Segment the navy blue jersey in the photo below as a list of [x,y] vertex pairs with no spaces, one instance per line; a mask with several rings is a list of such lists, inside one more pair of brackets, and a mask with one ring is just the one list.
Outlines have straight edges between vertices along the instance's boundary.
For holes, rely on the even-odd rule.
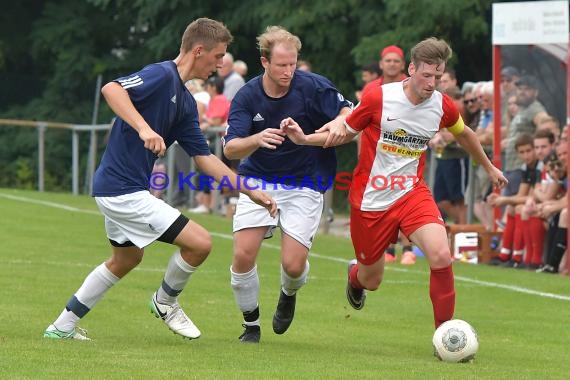
[[[173,60],[147,65],[140,71],[129,76],[119,78],[114,80],[127,91],[132,102],[137,110],[154,131],[163,137],[167,148],[177,141],[190,156],[211,154],[207,143],[200,130],[196,102],[183,83]],[[109,141],[99,166],[94,176],[93,196],[116,196],[149,189],[149,178],[157,155],[146,149],[136,130],[120,118],[116,118],[110,133]]]
[[530,187],[534,187],[536,183],[540,182],[541,174],[543,170],[544,164],[542,161],[536,161],[533,167],[529,167],[528,165],[523,163],[521,167],[522,172],[522,176],[521,183],[525,183],[530,185]]
[[[303,130],[305,134],[310,134],[335,118],[343,107],[352,107],[352,103],[344,98],[329,80],[319,75],[296,70],[288,93],[282,98],[272,98],[265,94],[262,84],[262,76],[255,77],[240,89],[232,101],[224,145],[235,138],[244,138],[258,133],[267,128],[279,128],[282,120],[288,117],[293,118]],[[299,146],[286,138],[282,145],[275,150],[260,148],[242,161],[239,167],[239,174],[263,179],[275,183],[285,183],[298,186],[310,187],[316,190],[324,192],[326,186],[331,184],[331,179],[336,175],[336,157],[334,148],[327,148],[307,146]]]

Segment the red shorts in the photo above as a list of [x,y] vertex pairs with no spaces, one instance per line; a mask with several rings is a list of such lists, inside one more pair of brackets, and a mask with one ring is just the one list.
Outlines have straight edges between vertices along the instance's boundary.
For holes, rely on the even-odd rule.
[[408,238],[415,230],[424,225],[432,223],[444,225],[444,221],[428,187],[423,182],[401,198],[387,210],[381,211],[362,211],[353,207],[351,208],[350,225],[351,236],[357,260],[363,264],[370,265],[378,261],[391,243],[396,243],[400,229]]

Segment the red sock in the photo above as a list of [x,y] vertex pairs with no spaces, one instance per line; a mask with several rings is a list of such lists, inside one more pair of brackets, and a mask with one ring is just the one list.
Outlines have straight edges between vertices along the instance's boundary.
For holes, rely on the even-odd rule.
[[358,270],[358,264],[353,266],[352,267],[349,274],[349,280],[350,284],[353,288],[362,289],[365,287],[360,283],[357,276]]
[[452,319],[454,314],[455,302],[454,275],[450,264],[448,267],[436,269],[430,268],[430,297],[432,302],[433,308],[435,327],[439,327],[444,322]]
[[[504,231],[503,230],[502,247],[511,251],[513,250],[513,242],[515,234],[515,230],[516,220],[514,215],[507,214],[507,219]],[[519,218],[520,220],[520,215]]]
[[545,229],[543,221],[541,218],[533,217],[529,219],[531,230],[531,238],[533,246],[532,255],[529,259],[530,263],[537,265],[542,264],[543,249],[545,234]]
[[522,226],[525,250],[526,250],[524,257],[524,263],[529,265],[530,261],[531,256],[532,258],[533,252],[533,248],[531,230],[531,223],[530,219],[526,220],[522,220]]
[[524,237],[523,222],[519,213],[514,218],[514,222],[515,224],[514,229],[513,246],[513,250],[516,251],[520,251],[524,249],[525,245]]

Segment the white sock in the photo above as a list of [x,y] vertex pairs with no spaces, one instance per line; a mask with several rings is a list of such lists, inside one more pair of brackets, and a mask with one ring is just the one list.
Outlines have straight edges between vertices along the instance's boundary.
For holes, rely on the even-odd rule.
[[293,278],[288,275],[284,270],[281,265],[281,279],[282,289],[284,293],[288,296],[292,296],[306,283],[310,267],[308,260],[307,259],[305,267],[302,274],[297,278]]
[[114,284],[118,282],[119,278],[112,273],[103,262],[91,272],[85,279],[81,286],[67,303],[66,307],[53,324],[59,331],[72,331],[79,320],[85,316]]
[[166,270],[163,281],[157,292],[157,301],[162,304],[172,305],[177,302],[177,298],[188,282],[191,275],[195,272],[197,268],[190,265],[183,259],[181,254],[178,250],[171,257]]
[[249,272],[243,273],[235,273],[230,266],[231,280],[231,285],[237,305],[242,313],[254,311],[258,307],[258,303],[260,284],[256,264]]

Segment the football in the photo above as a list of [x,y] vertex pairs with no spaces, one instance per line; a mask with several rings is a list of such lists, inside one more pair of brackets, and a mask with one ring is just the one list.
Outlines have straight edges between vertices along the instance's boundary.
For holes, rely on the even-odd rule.
[[442,323],[436,330],[432,339],[434,354],[437,358],[445,362],[462,363],[473,361],[478,350],[479,346],[478,336],[474,328],[467,322],[463,320],[455,319]]

